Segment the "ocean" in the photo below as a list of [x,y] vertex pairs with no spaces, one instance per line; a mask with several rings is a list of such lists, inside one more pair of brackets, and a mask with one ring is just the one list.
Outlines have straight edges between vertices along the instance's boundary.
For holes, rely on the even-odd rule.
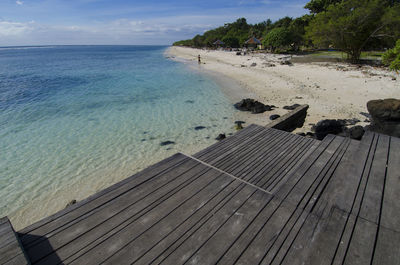
[[[232,104],[215,80],[201,72],[165,57],[166,46],[49,46],[45,47],[0,47],[0,216],[9,216],[14,226],[19,229],[64,208],[72,200],[80,200],[129,176],[177,152],[191,154],[215,143],[215,137],[220,133],[233,133],[235,111]],[[175,144],[162,145],[166,140]]]

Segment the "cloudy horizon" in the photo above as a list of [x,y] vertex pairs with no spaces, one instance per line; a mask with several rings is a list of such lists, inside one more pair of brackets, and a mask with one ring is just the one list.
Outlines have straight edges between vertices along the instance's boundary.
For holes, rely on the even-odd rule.
[[307,1],[301,0],[288,0],[284,1],[268,0],[251,0],[243,1],[211,0],[197,1],[171,0],[166,1],[156,0],[139,1],[117,0],[112,1],[104,0],[4,0],[0,4],[0,46],[49,45],[145,45],[169,45],[178,40],[191,38],[197,34],[201,34],[207,30],[232,22],[241,17],[245,17],[249,23],[257,23],[270,19],[274,21],[285,16],[296,17],[308,13],[303,7]]

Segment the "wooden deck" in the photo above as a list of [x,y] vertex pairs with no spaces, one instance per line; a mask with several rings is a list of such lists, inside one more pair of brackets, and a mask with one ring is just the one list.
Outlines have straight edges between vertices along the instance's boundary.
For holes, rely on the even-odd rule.
[[329,135],[322,141],[313,140],[289,133],[255,125],[251,125],[238,133],[194,155],[177,154],[123,181],[18,232],[18,236],[26,253],[32,264],[377,264],[400,264],[400,162],[400,139],[368,132],[361,142]]

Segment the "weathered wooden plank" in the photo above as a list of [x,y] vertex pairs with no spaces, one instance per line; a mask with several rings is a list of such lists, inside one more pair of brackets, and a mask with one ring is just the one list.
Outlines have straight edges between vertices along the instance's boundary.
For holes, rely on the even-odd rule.
[[307,212],[308,211],[303,211],[288,235],[283,242],[279,251],[275,256],[271,263],[266,263],[267,260],[264,260],[262,264],[273,264],[304,264],[304,262],[308,257],[312,251],[310,248],[310,244],[315,236],[318,223],[320,221],[320,217],[314,215]]
[[[335,170],[334,174],[325,189],[312,211],[314,215],[320,216],[330,214],[331,207],[342,209],[346,209],[345,205],[347,205],[349,201],[353,202],[363,169],[357,165],[364,164],[367,156],[358,152],[359,148],[359,141],[351,141],[345,153],[341,162]],[[349,212],[352,206],[349,206],[346,211]],[[359,169],[356,171],[351,170],[355,167]]]
[[340,165],[343,159],[345,154],[347,151],[351,141],[350,139],[344,139],[342,143],[336,151],[330,160],[325,166],[323,170],[308,189],[299,205],[300,208],[305,208],[311,212],[320,200],[327,186],[334,176],[336,170]]
[[243,189],[247,185],[239,181],[235,181],[224,189],[206,205],[202,207],[191,216],[190,219],[182,221],[175,230],[174,230],[162,237],[154,236],[157,242],[148,242],[154,237],[147,235],[142,235],[149,240],[143,240],[141,248],[137,251],[143,251],[143,254],[132,260],[132,263],[143,264],[148,264],[161,254],[166,252],[180,241],[183,241],[192,234],[211,218],[226,204]]
[[[190,220],[192,216],[206,205],[224,189],[234,182],[234,180],[227,176],[222,176],[219,184],[217,180],[214,182],[196,196],[187,201],[168,216],[158,222],[146,231],[138,231],[139,235],[135,238],[132,238],[131,241],[116,253],[104,262],[104,264],[130,264],[144,254],[147,248],[157,242],[160,237],[164,237],[168,234],[174,231],[186,220]],[[195,220],[191,220],[193,225]]]
[[[199,240],[197,244],[201,244],[202,240],[197,236],[194,235],[197,233],[204,238],[206,237],[205,233],[212,233],[214,228],[214,232],[217,226],[222,226],[226,219],[237,211],[254,192],[254,189],[248,185],[242,184],[237,192],[236,192],[221,204],[213,214],[207,215],[205,219],[200,222],[195,224],[192,228],[187,231],[177,240],[172,242],[172,244],[167,244],[165,248],[159,249],[161,251],[151,251],[147,257],[136,262],[135,264],[160,264],[178,249],[187,245],[188,244],[196,244],[192,239]],[[149,260],[146,262],[143,260]]]
[[340,151],[340,148],[343,144],[345,138],[339,137],[335,137],[330,143],[327,147],[324,152],[313,161],[311,165],[303,164],[304,167],[300,168],[296,173],[299,172],[299,174],[292,178],[283,186],[288,186],[284,194],[279,194],[278,197],[284,199],[293,204],[296,205],[300,204],[306,196],[307,192],[319,177],[325,175],[327,169],[329,169],[329,165],[334,162],[337,151]]
[[274,130],[268,130],[266,129],[258,135],[250,140],[244,145],[237,146],[224,153],[217,157],[212,160],[202,160],[218,168],[227,168],[235,162],[233,161],[237,161],[241,158],[248,159],[252,156],[249,157],[250,154],[255,152],[264,145],[272,145],[276,142],[279,142],[283,137],[287,137],[287,134]]
[[[79,202],[77,207],[74,205],[63,210],[23,230],[25,232],[18,232],[22,235],[20,237],[23,245],[27,248],[32,244],[38,243],[38,236],[51,236],[81,220],[86,218],[90,215],[102,210],[109,202],[128,192],[153,179],[164,173],[174,170],[177,168],[184,169],[184,168],[189,169],[197,164],[182,154],[177,154],[135,175],[93,195],[86,200]],[[31,228],[34,230],[27,232]],[[36,235],[33,237],[30,235]]]
[[17,264],[14,262],[19,261],[19,264],[29,264],[29,262],[26,258],[24,253],[24,249],[22,248],[18,238],[8,218],[6,217],[0,219],[0,264]]
[[352,265],[365,264],[371,264],[374,248],[374,244],[377,231],[377,226],[375,223],[365,220],[361,218],[357,218],[355,227],[352,234],[350,244],[348,247],[346,254],[344,258],[344,264]]
[[388,264],[400,264],[400,233],[396,231],[391,230],[381,226],[379,229],[379,233],[374,255],[373,264],[377,265]]
[[285,225],[282,230],[276,238],[272,246],[263,258],[260,264],[270,264],[275,263],[279,264],[282,260],[295,237],[302,225],[308,214],[302,209],[296,208]]
[[273,146],[269,145],[261,147],[260,151],[254,154],[249,162],[245,164],[239,163],[240,167],[237,167],[235,170],[231,171],[233,175],[244,178],[245,180],[249,181],[254,184],[258,183],[260,177],[258,173],[264,168],[273,169],[277,163],[278,164],[280,160],[298,144],[302,140],[298,138],[289,135],[278,142],[274,143]]
[[[247,244],[246,248],[242,251],[237,259],[235,264],[257,264],[268,255],[273,255],[278,249],[274,247],[277,240],[282,235],[282,231],[287,227],[291,227],[291,221],[295,220],[299,213],[294,206],[284,202],[280,202],[274,198],[272,206],[272,209],[266,209],[266,213],[268,217],[261,228],[256,234],[252,235],[251,242]],[[224,264],[228,264],[225,261]]]
[[[266,167],[270,170],[274,168],[274,164],[277,164],[282,155],[286,151],[290,151],[291,145],[295,144],[292,142],[300,139],[292,138],[289,134],[286,138],[282,138],[280,142],[274,142],[268,145],[262,146],[256,152],[250,153],[244,157],[239,157],[235,162],[234,166],[226,168],[225,167],[221,167],[224,171],[228,172],[233,175],[258,186],[262,186],[258,184],[259,172]],[[247,162],[245,159],[245,157],[248,157]],[[244,162],[241,161],[245,160]]]
[[194,157],[206,161],[215,158],[234,147],[245,144],[246,142],[255,137],[260,133],[265,131],[267,129],[264,127],[252,124],[236,133],[234,135],[227,138],[195,154]]
[[[331,264],[335,256],[337,246],[341,244],[340,241],[342,233],[344,230],[346,222],[349,214],[335,207],[333,207],[330,212],[326,219],[324,219],[320,222],[315,230],[315,232],[309,239],[309,256],[302,260],[298,260],[304,262],[304,264],[314,265],[318,265]],[[292,257],[295,257],[295,253],[293,250]],[[296,264],[295,260],[293,264]]]
[[395,231],[400,232],[400,219],[399,215],[400,211],[400,205],[399,201],[400,195],[400,139],[395,137],[391,137],[390,145],[390,149],[388,163],[386,179],[386,184],[384,190],[384,196],[382,208],[381,222],[380,225],[384,227]]
[[[377,134],[371,133],[369,134],[372,134],[372,141],[369,147],[367,160],[366,160],[361,174],[360,181],[358,185],[354,199],[351,201],[351,205],[350,210],[352,214],[357,216],[358,215],[360,211],[363,198],[366,188],[368,181],[369,176],[372,168],[374,158],[374,154],[377,147],[378,141],[379,138]],[[364,144],[362,141],[360,145]]]
[[[69,216],[77,213],[77,209],[83,206],[93,208],[100,204],[104,204],[102,200],[104,195],[107,195],[111,192],[117,193],[121,193],[135,185],[159,174],[163,171],[189,160],[189,157],[179,153],[149,167],[144,170],[101,191],[69,207],[39,221],[17,232],[21,235],[21,241],[25,242],[24,234],[32,233],[39,234],[44,234],[48,231],[52,231],[46,227],[50,223],[60,218],[65,218],[68,220],[77,218],[74,216]],[[81,211],[86,212],[86,210],[80,209]],[[42,232],[39,231],[41,228]],[[65,221],[62,222],[69,222]]]
[[376,149],[374,153],[374,158],[372,162],[372,166],[369,175],[367,184],[363,198],[359,215],[360,217],[375,223],[378,224],[380,216],[382,198],[383,194],[384,184],[386,176],[386,169],[389,147],[389,143],[390,137],[383,135],[379,135]]
[[300,165],[303,160],[309,151],[317,146],[313,140],[309,139],[303,139],[295,145],[296,146],[287,152],[282,154],[278,162],[271,171],[267,168],[263,168],[263,174],[268,175],[265,177],[263,177],[258,180],[259,185],[266,189],[272,190],[276,188],[279,184],[285,181],[285,177],[296,165]]
[[237,212],[210,238],[186,261],[186,263],[199,264],[214,264],[219,258],[229,247],[241,233],[246,232],[247,228],[251,223],[260,213],[268,203],[272,196],[261,191],[257,191],[246,203],[243,207],[239,208]]
[[10,260],[3,264],[6,265],[30,265],[30,262],[28,261],[23,253],[21,253],[19,254]]
[[[199,206],[201,199],[203,196],[207,197],[210,191],[214,189],[214,191],[219,189],[218,185],[225,186],[233,180],[231,178],[223,175],[219,172],[211,169],[207,174],[204,174],[176,193],[151,210],[121,227],[114,233],[101,243],[96,245],[94,249],[82,255],[77,259],[72,262],[72,264],[80,264],[84,262],[87,264],[97,264],[106,260],[117,252],[133,239],[134,239],[144,231],[146,231],[168,216],[173,215],[181,207],[186,204]],[[190,213],[190,209],[187,211]]]
[[[282,225],[284,218],[282,217],[280,222],[273,222],[274,217],[272,216],[281,204],[279,200],[272,199],[269,203],[255,219],[248,228],[245,233],[243,233],[239,236],[236,239],[226,251],[220,257],[216,264],[236,264],[242,254],[243,253],[248,250],[249,246],[253,242],[263,229],[267,229],[272,232],[276,232],[271,224]],[[252,256],[256,256],[259,258],[263,255],[267,248],[260,248],[256,250],[253,248],[250,249],[254,251]],[[291,213],[285,208],[278,210],[288,214]],[[273,218],[270,222],[271,216]]]
[[[130,191],[115,197],[104,205],[101,210],[92,213],[88,210],[92,214],[83,214],[81,218],[61,227],[52,232],[47,234],[47,237],[38,237],[42,240],[35,240],[30,244],[26,244],[25,247],[29,254],[31,251],[36,256],[44,256],[63,245],[85,234],[85,232],[90,230],[107,220],[111,218],[116,218],[115,215],[135,206],[139,209],[141,204],[143,208],[147,205],[157,199],[160,193],[169,191],[171,186],[177,182],[181,182],[180,176],[186,171],[199,166],[197,162],[196,163],[188,161],[179,167],[165,173],[162,177],[156,178]],[[47,246],[50,242],[53,245],[51,249],[41,246],[41,244]],[[202,167],[196,170],[204,170],[204,168]],[[172,175],[177,177],[169,177]]]
[[288,177],[288,181],[278,189],[275,193],[278,198],[285,198],[290,191],[293,187],[302,177],[307,171],[322,154],[324,154],[325,150],[329,147],[331,142],[333,141],[335,137],[331,135],[329,135],[325,137],[325,139],[321,142],[320,142],[318,146],[313,153],[310,154],[307,160],[304,161],[292,175]]
[[179,244],[171,248],[172,251],[164,252],[154,260],[152,264],[178,264],[186,262],[193,254],[227,222],[241,209],[247,205],[247,203],[252,201],[251,197],[255,194],[257,190],[250,186],[246,185],[246,187],[237,195],[233,198],[219,211],[196,231],[184,240],[179,242]]
[[[115,234],[119,227],[123,227],[127,223],[132,222],[144,214],[152,210],[167,199],[189,185],[210,169],[197,162],[197,166],[193,168],[188,172],[168,172],[164,177],[160,176],[166,184],[159,186],[153,186],[150,182],[145,186],[138,190],[134,190],[128,194],[126,198],[119,198],[111,205],[95,215],[93,215],[79,223],[64,230],[60,233],[48,239],[48,241],[57,251],[57,257],[64,259],[79,251],[84,248],[88,248],[96,242]],[[33,253],[35,259],[39,259],[49,254],[43,250],[39,244],[27,249],[28,253]],[[41,263],[49,262],[56,257],[48,256]],[[135,198],[135,194],[139,194],[139,198]],[[178,176],[170,173],[179,173]],[[132,203],[129,199],[132,198]]]

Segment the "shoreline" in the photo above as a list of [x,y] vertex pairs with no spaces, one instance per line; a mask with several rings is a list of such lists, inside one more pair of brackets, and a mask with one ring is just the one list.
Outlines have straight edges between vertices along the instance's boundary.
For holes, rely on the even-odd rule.
[[[344,63],[327,62],[323,63],[295,63],[291,65],[280,65],[280,59],[286,55],[262,54],[253,54],[237,56],[236,52],[203,50],[199,49],[172,46],[166,50],[165,54],[171,59],[185,63],[191,67],[197,63],[197,55],[201,56],[202,62],[200,70],[215,76],[223,76],[222,79],[234,81],[241,89],[244,98],[248,95],[253,95],[253,98],[265,104],[278,106],[278,109],[260,114],[252,114],[245,112],[242,116],[247,125],[254,123],[265,125],[271,122],[268,117],[273,114],[283,115],[288,112],[282,106],[297,104],[306,104],[310,106],[303,128],[298,129],[294,132],[305,132],[311,130],[312,125],[323,119],[360,119],[359,125],[365,126],[369,124],[363,113],[367,112],[366,103],[371,99],[400,98],[400,78],[396,73],[370,66],[355,66]],[[220,83],[225,94],[229,94],[230,89],[226,84]],[[234,95],[241,94],[235,90]]]

